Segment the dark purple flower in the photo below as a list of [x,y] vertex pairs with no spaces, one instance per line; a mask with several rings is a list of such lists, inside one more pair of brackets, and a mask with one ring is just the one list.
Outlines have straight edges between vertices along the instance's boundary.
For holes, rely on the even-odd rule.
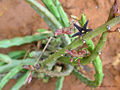
[[87,29],[88,19],[87,21],[84,25],[83,28],[74,23],[73,25],[80,31],[76,33],[71,37],[79,36],[82,36],[86,34],[88,32],[93,30],[91,29]]

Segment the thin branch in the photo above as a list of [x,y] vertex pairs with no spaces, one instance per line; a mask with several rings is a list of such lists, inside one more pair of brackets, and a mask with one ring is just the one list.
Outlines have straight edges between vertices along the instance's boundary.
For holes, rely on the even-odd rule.
[[39,61],[41,57],[45,51],[48,45],[52,39],[52,37],[50,37],[48,41],[43,50],[42,53],[41,52],[35,64],[37,64]]

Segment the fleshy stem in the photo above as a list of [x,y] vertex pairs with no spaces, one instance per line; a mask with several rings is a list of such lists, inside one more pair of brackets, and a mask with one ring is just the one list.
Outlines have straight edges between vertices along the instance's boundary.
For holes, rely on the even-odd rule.
[[[102,64],[100,59],[99,56],[92,62],[93,64],[95,69],[95,73],[96,72],[94,76],[95,80],[91,81],[93,80],[91,80],[87,77],[81,73],[79,72],[75,69],[73,70],[73,74],[81,81],[85,83],[87,85],[91,87],[96,87],[100,86],[100,85],[102,82],[104,74],[103,75],[102,68]],[[88,45],[88,49],[90,52],[94,51],[94,45],[92,41],[93,40],[90,40],[85,43]]]
[[[42,1],[49,10],[49,11],[45,8],[38,3],[37,1],[31,0],[27,0],[27,2],[29,2],[32,6],[33,7],[34,5],[34,9],[36,9],[38,13],[40,13],[39,15],[41,16],[41,12],[43,17],[44,16],[48,18],[48,19],[49,21],[57,25],[55,25],[56,27],[56,29],[61,29],[61,26],[63,28],[64,27],[68,27],[69,25],[69,21],[67,16],[59,2],[58,0],[56,4],[54,1],[54,4],[52,0],[42,0]],[[66,46],[71,43],[71,41],[69,37],[67,36],[69,35],[62,35],[60,36],[64,44],[64,46]],[[68,72],[66,72],[58,73],[58,74],[48,71],[45,70],[45,71],[45,72],[49,74],[54,74],[50,76],[52,76],[56,74],[58,76],[59,75],[60,76],[64,76],[66,73],[68,76]],[[72,69],[68,69],[71,73],[73,69],[73,68],[72,66]],[[59,24],[52,22],[55,21],[59,23]],[[50,19],[51,19],[51,17],[51,16],[55,18],[52,18],[52,19],[53,20],[49,20]],[[40,71],[44,71],[44,70],[39,70]],[[45,14],[47,11],[47,15]],[[45,9],[46,11],[43,10]],[[54,16],[52,16],[53,14]],[[54,31],[53,29],[52,31]]]
[[[56,18],[62,26],[62,28],[68,27],[69,25],[69,20],[61,5],[59,1],[57,0],[56,1],[52,0],[42,0],[42,1],[48,9]],[[68,45],[72,42],[71,41],[68,35],[64,34],[65,35],[60,35],[62,41],[64,45],[62,46],[67,46]],[[59,29],[61,28],[57,28],[55,29]]]
[[[96,46],[96,47],[92,53],[89,57],[83,59],[83,61],[82,59],[80,63],[81,63],[85,64],[83,65],[88,64],[96,58],[99,54],[100,52],[101,54],[101,49],[102,49],[105,43],[109,32],[108,31],[104,31],[106,32],[103,32],[101,37],[97,45]],[[115,5],[119,3],[116,2],[116,0],[115,1],[110,11],[110,13],[107,21],[111,20],[114,16],[115,18],[115,14],[117,13],[114,13],[117,8],[118,10],[118,6]],[[108,30],[111,29],[111,26],[108,25],[107,28],[108,26]],[[117,17],[116,16],[116,18],[117,18]]]
[[[117,24],[120,23],[120,16],[119,16],[115,18],[114,18],[106,23],[102,25],[93,31],[90,32],[83,36],[83,40],[88,41],[100,34],[108,30],[107,28],[108,24],[111,28],[112,27]],[[64,55],[66,50],[73,49],[77,48],[78,46],[82,46],[83,42],[79,37],[77,40],[75,40],[69,45],[55,53],[49,56],[48,59],[45,60],[40,64],[45,65],[52,62],[56,60],[60,57],[62,56],[60,55]],[[86,62],[82,63],[80,64],[84,65],[84,63],[86,64]]]
[[[101,37],[97,45],[96,46],[95,50],[94,47],[91,47],[95,45],[92,44],[92,41],[90,41],[86,43],[88,46],[89,51],[92,52],[91,56],[88,57],[88,59],[84,59],[83,62],[83,63],[86,62],[86,64],[91,62],[91,59],[95,61],[93,61],[93,64],[95,68],[96,73],[95,76],[95,80],[92,82],[84,76],[79,72],[78,71],[74,69],[73,74],[79,79],[88,85],[97,86],[101,84],[103,77],[102,69],[102,65],[99,57],[98,54],[102,48],[107,38],[108,34],[107,30],[106,32],[103,32]],[[117,13],[114,13],[115,11],[118,7],[114,6],[117,4],[116,0],[115,1],[111,9],[108,19],[108,21],[114,17],[115,17],[115,14]],[[94,60],[95,59],[96,57],[96,60]]]
[[[73,70],[73,74],[79,79],[87,85],[91,87],[98,87],[101,83],[104,75],[102,71],[102,64],[100,59],[99,56],[92,62],[93,64],[95,69],[95,73],[96,72],[94,76],[95,80],[93,81],[88,78],[84,75],[76,70],[76,69]],[[88,47],[88,49],[90,52],[91,54],[94,50],[94,44],[92,40],[88,40],[90,41],[86,41],[86,43]],[[81,27],[83,27],[86,22],[86,17],[83,13],[80,21]]]
[[56,16],[51,15],[53,14],[51,13],[39,3],[35,0],[26,0],[30,5],[36,7],[39,11],[40,12],[44,14],[44,16],[48,17],[49,21],[51,21],[54,25],[55,26],[59,29],[63,28],[62,27],[60,23],[59,23],[55,17]]
[[[106,30],[107,32],[107,26],[109,25],[111,27],[118,23],[119,23],[120,19],[120,17],[116,17],[118,18],[113,18],[115,19],[111,20],[100,27],[99,27],[92,32],[90,32],[84,36],[83,37],[84,40],[87,41],[100,34],[101,33],[105,32]],[[43,63],[44,65],[48,63],[45,62],[49,62],[49,63],[55,60],[61,56],[61,54],[64,54],[66,49],[71,49],[69,48],[73,49],[77,47],[82,45],[82,43],[83,45],[82,40],[78,39],[76,41],[72,41],[74,42],[72,43],[63,49],[59,51],[61,52],[58,53],[58,52],[50,56],[47,60],[43,61],[42,65]],[[41,8],[40,6],[41,6],[37,1],[29,0],[27,0],[30,4],[35,6],[39,8],[38,9],[42,10],[42,12],[47,10],[48,11],[46,12],[50,12],[46,9],[46,10],[43,9],[44,7]],[[51,18],[50,15],[51,15],[53,14],[48,15],[50,14],[47,13],[47,15],[50,19]],[[83,65],[85,63],[86,65],[86,62],[82,63],[82,61],[84,61],[83,59],[81,62]],[[90,60],[85,60],[87,61],[88,61]],[[53,19],[52,21],[54,21]],[[54,24],[56,24],[55,22]],[[86,57],[85,59],[87,59]]]
[[[90,86],[97,86],[101,84],[103,77],[104,73],[103,75],[102,69],[102,65],[100,59],[98,55],[98,51],[99,53],[102,48],[107,38],[108,34],[107,30],[106,32],[102,33],[102,35],[97,45],[96,46],[95,50],[94,48],[94,44],[91,44],[94,42],[90,41],[89,41],[86,43],[88,46],[89,51],[92,52],[91,56],[92,58],[90,58],[94,60],[93,62],[93,64],[95,68],[96,73],[95,76],[95,80],[92,82],[81,74],[81,73],[74,69],[73,74],[77,76],[79,79],[85,83]],[[115,10],[114,6],[115,8],[114,4],[115,5],[114,3],[113,6],[111,9],[108,19],[108,21],[114,17],[115,15],[113,13]],[[96,59],[94,58],[97,57],[96,60],[93,59]],[[90,59],[88,62],[90,63]],[[113,2],[116,3],[116,2],[117,1]],[[92,56],[94,56],[93,58]],[[112,15],[114,16],[111,16]]]
[[100,52],[101,54],[101,49],[102,49],[106,40],[108,33],[104,32],[104,35],[103,33],[98,43],[93,51],[92,51],[90,56],[84,58],[79,62],[83,65],[84,65],[88,64],[95,59],[96,59],[96,58],[99,54]]
[[[92,80],[87,77],[80,72],[76,69],[73,70],[73,74],[81,81],[85,83],[87,85],[91,87],[95,87],[93,88],[100,86],[100,85],[102,82],[104,74],[103,75],[102,68],[102,64],[100,59],[99,56],[92,62],[93,64],[95,69],[95,73],[96,72],[94,76],[95,80]],[[73,63],[70,62],[70,58],[66,57],[59,58],[59,60],[61,60],[59,61],[70,64],[74,66],[75,65],[77,65],[77,62],[73,62]],[[92,41],[93,40],[90,40],[85,43],[88,45],[88,50],[92,53],[94,50],[94,45]],[[83,14],[82,16],[84,16]]]
[[13,59],[11,64],[7,64],[2,66],[0,66],[0,74],[2,72],[6,72],[10,70],[10,69],[16,67],[14,66],[23,65],[34,65],[34,64],[36,61],[36,59],[31,59],[27,58],[29,59],[19,60]]
[[69,25],[69,20],[66,13],[64,11],[59,1],[60,0],[53,0],[54,3],[57,8],[58,11],[62,20],[63,24],[64,27],[68,27]]
[[[95,73],[96,72],[94,76],[94,80],[92,80],[87,77],[80,72],[76,69],[74,68],[72,73],[82,82],[83,82],[87,85],[91,87],[95,87],[93,88],[100,86],[100,85],[102,82],[104,74],[103,75],[102,69],[102,65],[101,61],[99,57],[98,57],[92,62],[93,64],[95,69]],[[60,60],[58,61],[62,61],[61,62],[69,64],[74,66],[77,65],[78,66],[77,62],[73,62],[73,63],[70,62],[70,58],[68,57],[62,57],[58,59]],[[89,43],[88,47],[89,49],[94,50],[94,48],[92,48],[93,46],[91,48],[92,42],[90,41],[88,41],[88,45]]]
[[55,90],[63,90],[61,89],[63,85],[64,77],[58,77],[56,82],[55,85]]
[[[45,6],[46,4],[47,8],[48,6],[50,10],[51,9],[50,11],[41,5],[41,4],[34,0],[26,0],[33,8],[34,9],[35,9],[38,14],[43,18],[44,18],[44,17],[48,19],[47,21],[51,22],[53,27],[54,26],[56,27],[54,28],[49,27],[51,28],[53,32],[57,29],[61,29],[65,26],[61,26],[63,25],[58,21],[60,20],[57,20],[56,16],[55,18],[56,14],[55,16],[51,13],[53,12],[49,12],[52,11],[51,7],[52,6],[47,4],[52,3],[52,5],[54,5],[52,1],[53,0],[49,0],[49,2],[44,1],[44,4],[46,2]],[[62,35],[60,36],[64,44],[64,46],[66,46],[70,44],[71,42],[71,41],[68,35],[64,34],[66,35]],[[52,25],[50,25],[47,23],[50,27]],[[56,11],[57,13],[58,16],[58,11]],[[63,17],[61,18],[65,18],[67,17]],[[58,9],[53,9],[56,10]],[[68,25],[69,27],[69,22]],[[63,11],[62,13],[64,13]],[[45,18],[44,20],[46,20]]]
[[10,39],[6,40],[8,39],[0,41],[0,48],[8,48],[14,46],[18,46],[29,43],[36,41],[38,41],[44,39],[45,39],[50,36],[53,36],[53,33],[51,32],[45,32],[47,33],[34,34],[36,35],[22,37],[18,37],[11,39]]
[[62,24],[62,21],[59,13],[56,6],[54,5],[53,0],[42,0],[42,1],[50,12],[55,16],[58,21]]
[[95,68],[96,73],[94,77],[96,78],[94,79],[96,80],[92,81],[85,76],[81,74],[83,73],[78,72],[76,69],[74,69],[73,74],[79,79],[83,82],[92,87],[96,87],[100,85],[102,81],[104,75],[102,71],[102,66],[101,61],[98,55],[98,51],[99,53],[102,48],[107,38],[108,34],[107,30],[106,32],[103,33],[94,51],[94,45],[92,41],[90,40],[85,43],[89,46],[88,47],[89,51],[92,53],[90,57],[87,58],[89,59],[85,59],[85,57],[83,61],[87,62],[86,61],[88,60],[87,64],[88,62],[89,64],[92,58],[93,61],[94,59],[93,64]]

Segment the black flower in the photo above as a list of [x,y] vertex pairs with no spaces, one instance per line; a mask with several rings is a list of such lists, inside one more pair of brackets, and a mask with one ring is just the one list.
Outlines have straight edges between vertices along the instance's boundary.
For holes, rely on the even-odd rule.
[[87,21],[84,25],[83,28],[74,23],[73,25],[80,31],[76,33],[71,37],[79,36],[82,36],[86,34],[88,32],[93,30],[91,29],[87,29],[88,19]]

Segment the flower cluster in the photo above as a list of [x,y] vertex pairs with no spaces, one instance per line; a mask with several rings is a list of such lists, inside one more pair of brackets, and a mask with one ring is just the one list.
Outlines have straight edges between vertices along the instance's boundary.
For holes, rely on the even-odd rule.
[[[88,19],[87,22],[83,25],[85,26],[81,27],[74,23],[74,25],[73,23],[74,27],[75,27],[80,31],[76,33],[71,37],[79,36],[82,36],[86,34],[88,32],[93,30],[91,29],[87,29]],[[65,34],[69,35],[73,33],[70,29],[69,26],[68,28],[64,28],[62,29],[56,30],[54,34],[55,36],[63,34]]]
[[73,33],[70,29],[69,31],[68,28],[64,28],[62,29],[56,30],[54,34],[55,36],[63,34],[65,34],[69,35]]
[[[71,60],[69,61],[73,62],[73,58],[76,57],[80,57],[81,56],[82,57],[86,55],[86,50],[77,51],[75,50],[66,50],[66,53],[70,55],[71,56]],[[77,60],[79,67],[80,65],[80,59]]]

